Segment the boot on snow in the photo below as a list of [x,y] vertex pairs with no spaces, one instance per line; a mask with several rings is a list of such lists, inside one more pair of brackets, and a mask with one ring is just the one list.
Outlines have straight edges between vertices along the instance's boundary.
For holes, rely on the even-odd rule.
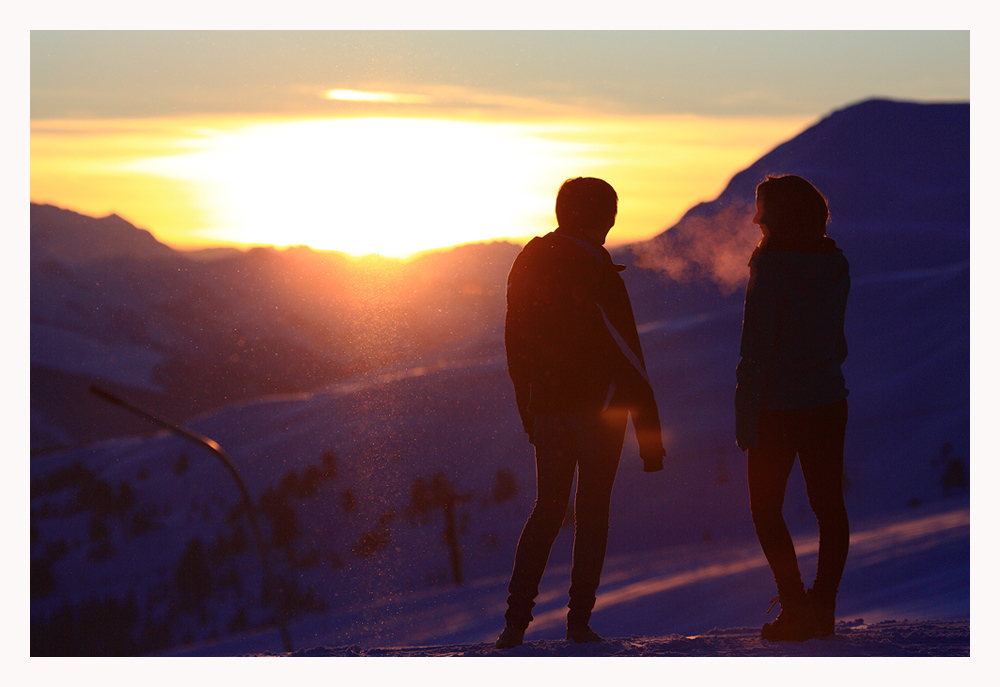
[[587,625],[582,627],[567,627],[566,639],[578,643],[590,643],[604,641],[599,635]]
[[819,626],[821,636],[826,637],[835,634],[835,602],[826,603],[810,588],[806,593],[814,605]]
[[[805,641],[820,636],[821,632],[815,604],[809,597],[804,596],[800,599],[781,601],[781,611],[775,620],[764,625],[761,630],[761,638],[768,641]],[[779,596],[771,600],[772,606],[779,601]]]
[[496,642],[496,648],[501,649],[509,649],[523,644],[524,630],[508,625],[503,630]]

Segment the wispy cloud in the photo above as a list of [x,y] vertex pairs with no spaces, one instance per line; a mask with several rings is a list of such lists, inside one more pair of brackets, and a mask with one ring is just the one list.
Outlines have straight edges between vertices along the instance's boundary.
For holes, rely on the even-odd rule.
[[422,94],[362,91],[346,89],[335,89],[327,91],[323,94],[325,98],[332,100],[355,102],[417,104],[427,104],[431,103],[431,98]]

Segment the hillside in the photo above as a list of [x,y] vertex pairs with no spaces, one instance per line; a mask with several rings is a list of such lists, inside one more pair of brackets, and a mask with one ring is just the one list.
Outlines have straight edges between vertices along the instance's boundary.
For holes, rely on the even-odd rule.
[[518,249],[510,244],[471,245],[409,261],[349,257],[302,247],[286,249],[256,248],[243,252],[227,252],[214,259],[175,251],[154,241],[149,234],[114,216],[97,220],[49,206],[32,206],[31,337],[32,454],[36,454],[148,429],[130,418],[106,418],[92,412],[87,388],[98,382],[178,421],[238,401],[269,394],[307,391],[350,376],[418,361],[495,352],[500,344],[497,323],[502,320],[502,286],[507,267]]
[[885,621],[869,624],[860,619],[839,628],[837,636],[829,640],[814,640],[802,643],[769,643],[759,640],[759,628],[739,628],[717,629],[695,636],[671,635],[659,637],[630,636],[623,638],[611,638],[597,644],[575,645],[559,640],[537,640],[504,652],[497,651],[491,641],[475,644],[386,647],[367,648],[356,645],[337,647],[318,646],[284,654],[266,653],[262,656],[312,657],[486,657],[490,656],[529,657],[712,657],[720,658],[751,657],[968,657],[970,641],[969,624],[966,620],[938,621]]
[[[32,296],[33,364],[53,370],[79,359],[107,365],[111,349],[175,360],[195,341],[189,360],[235,352],[194,333],[245,325],[344,363],[340,377],[284,394],[243,395],[185,422],[187,427],[218,442],[233,459],[257,503],[272,565],[286,587],[294,648],[476,645],[499,633],[506,580],[517,536],[534,499],[532,453],[519,427],[502,351],[503,276],[517,248],[506,243],[464,247],[409,263],[370,260],[359,273],[339,256],[265,249],[197,265],[180,255],[132,261],[121,257],[72,266],[52,261]],[[855,534],[838,617],[843,623],[926,620],[950,633],[948,621],[969,618],[970,360],[968,174],[965,201],[936,207],[937,221],[836,210],[830,231],[855,265],[848,320],[850,404],[846,496]],[[611,638],[688,636],[761,625],[773,587],[754,538],[746,503],[745,458],[733,443],[731,407],[741,314],[740,280],[728,281],[700,240],[706,232],[729,248],[731,272],[745,271],[748,251],[739,214],[752,199],[752,182],[748,199],[731,190],[649,243],[620,252],[664,426],[667,457],[663,473],[643,474],[633,439],[627,443],[616,483],[604,600],[594,622]],[[32,653],[241,655],[284,652],[277,630],[280,610],[262,580],[245,510],[230,476],[211,456],[176,437],[157,433],[52,451],[31,460]],[[904,191],[925,160],[886,165],[881,157],[825,159],[812,152],[816,128],[849,138],[873,110],[896,121],[879,134],[910,140],[929,127],[968,128],[968,105],[916,107],[881,102],[844,109],[775,149],[782,152],[759,171],[822,173],[835,206],[863,162],[880,187]],[[535,640],[556,639],[563,616],[568,536],[555,544]],[[125,397],[138,401],[143,382],[165,385],[162,362],[146,361],[145,378],[123,363],[112,364]],[[785,505],[791,529],[807,544],[815,526],[800,483],[794,477]],[[82,391],[81,410],[109,421],[125,413]],[[324,348],[302,312],[322,312],[338,343]],[[865,261],[866,247],[888,238],[895,247]],[[958,146],[943,167],[968,161],[968,149]],[[963,182],[948,178],[938,198],[952,196]],[[79,380],[107,381],[77,365]],[[450,535],[444,503],[451,500],[455,517]],[[933,204],[933,193],[910,199],[919,206]],[[36,331],[48,357],[35,359]],[[655,261],[669,255],[684,262],[670,266]]]

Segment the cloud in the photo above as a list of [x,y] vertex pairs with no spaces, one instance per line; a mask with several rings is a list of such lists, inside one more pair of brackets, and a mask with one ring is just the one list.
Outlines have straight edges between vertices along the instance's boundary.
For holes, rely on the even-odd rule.
[[357,102],[394,103],[411,104],[424,104],[430,102],[430,98],[424,95],[403,93],[381,92],[361,91],[345,89],[334,89],[325,92],[324,97],[334,100]]

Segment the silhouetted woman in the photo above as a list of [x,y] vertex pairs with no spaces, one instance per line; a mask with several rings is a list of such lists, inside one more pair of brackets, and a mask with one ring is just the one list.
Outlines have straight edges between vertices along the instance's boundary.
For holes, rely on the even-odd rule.
[[[737,444],[748,453],[748,482],[752,517],[758,538],[776,581],[781,610],[777,619],[762,626],[763,639],[801,641],[834,633],[835,603],[849,548],[849,526],[842,489],[844,443],[848,412],[846,383],[840,367],[848,354],[843,325],[850,283],[848,261],[826,232],[829,210],[824,196],[801,176],[769,176],[756,191],[757,214],[752,221],[760,227],[763,236],[752,256],[745,303],[735,403]],[[816,578],[808,593],[804,588],[793,544],[782,514],[785,488],[797,455],[811,506],[819,525],[819,548]]]

